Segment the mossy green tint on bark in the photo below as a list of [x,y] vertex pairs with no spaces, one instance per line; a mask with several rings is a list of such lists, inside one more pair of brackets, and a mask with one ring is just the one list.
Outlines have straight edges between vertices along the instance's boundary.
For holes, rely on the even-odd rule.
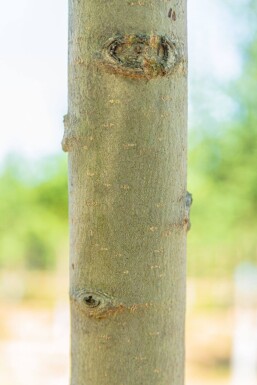
[[69,0],[69,109],[65,119],[64,150],[69,152],[70,269],[71,325],[71,385],[184,385],[184,341],[186,246],[186,234],[188,226],[188,199],[186,191],[187,67],[186,24],[186,0],[108,0]]

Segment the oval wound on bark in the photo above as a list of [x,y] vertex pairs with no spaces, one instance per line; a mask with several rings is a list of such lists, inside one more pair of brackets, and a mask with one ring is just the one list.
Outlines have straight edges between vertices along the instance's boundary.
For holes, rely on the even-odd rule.
[[170,39],[165,36],[154,35],[150,36],[138,34],[132,35],[116,36],[108,40],[105,44],[102,51],[102,57],[100,63],[108,72],[115,73],[132,78],[146,78],[148,79],[167,75],[173,73],[178,66],[182,61],[182,54],[178,44],[175,40]]
[[100,318],[105,318],[105,315],[108,315],[109,313],[117,311],[117,309],[120,309],[120,305],[118,306],[116,302],[113,298],[102,292],[94,290],[81,289],[73,292],[70,295],[71,300],[75,301],[82,311],[84,311],[89,317]]

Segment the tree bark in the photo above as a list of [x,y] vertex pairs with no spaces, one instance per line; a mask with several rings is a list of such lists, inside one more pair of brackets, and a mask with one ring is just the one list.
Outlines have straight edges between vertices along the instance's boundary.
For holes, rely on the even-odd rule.
[[188,226],[190,197],[186,194],[187,99],[186,0],[104,0],[69,0],[69,108],[64,120],[65,128],[63,147],[69,154],[70,274],[71,322],[71,385],[182,385],[184,381],[184,336],[186,255],[186,234]]

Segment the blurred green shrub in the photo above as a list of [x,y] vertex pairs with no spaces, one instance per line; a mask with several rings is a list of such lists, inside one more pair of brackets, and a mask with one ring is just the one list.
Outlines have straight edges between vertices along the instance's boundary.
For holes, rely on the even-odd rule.
[[0,178],[1,189],[0,190],[0,214],[1,218],[0,229],[1,236],[0,249],[0,266],[3,268],[12,268],[22,267],[30,269],[51,269],[55,267],[58,256],[62,253],[67,253],[67,182],[66,159],[62,156],[43,159],[38,162],[30,162],[16,155],[10,155],[3,166]]
[[[252,33],[251,40],[242,51],[243,59],[242,73],[239,79],[232,84],[224,86],[222,92],[230,97],[235,106],[234,111],[230,118],[216,121],[207,113],[197,120],[201,122],[198,127],[193,127],[191,134],[191,148],[189,154],[189,190],[193,195],[193,204],[191,212],[192,229],[189,235],[189,275],[200,275],[227,274],[232,272],[237,264],[243,261],[257,262],[257,123],[256,105],[257,97],[257,47],[256,34]],[[257,4],[251,3],[251,9],[257,15]],[[222,105],[217,106],[222,109]]]

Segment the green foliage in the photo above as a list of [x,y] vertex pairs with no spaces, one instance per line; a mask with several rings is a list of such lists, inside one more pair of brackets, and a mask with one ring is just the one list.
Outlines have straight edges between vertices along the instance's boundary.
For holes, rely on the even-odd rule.
[[[204,131],[204,126],[209,124],[208,119],[204,119],[201,126],[196,129],[203,134],[198,136],[198,142],[192,140],[193,145],[189,157],[189,189],[193,194],[194,201],[191,214],[192,229],[189,235],[189,273],[194,275],[205,274],[223,274],[232,273],[237,264],[243,261],[257,262],[257,223],[256,219],[257,211],[257,118],[256,111],[257,89],[257,75],[256,71],[257,53],[257,43],[254,36],[246,51],[244,48],[245,60],[241,77],[235,83],[230,85],[229,90],[225,92],[232,97],[237,108],[230,122],[211,122],[212,127],[216,125],[217,130]],[[192,133],[194,136],[195,128]],[[255,16],[257,11],[255,7]]]
[[67,253],[67,183],[66,160],[62,157],[56,157],[49,159],[42,160],[38,163],[29,162],[16,156],[10,156],[6,161],[0,179],[1,186],[0,195],[0,214],[2,218],[0,228],[1,235],[0,252],[0,266],[7,268],[19,267],[38,269],[49,269],[54,268],[58,257],[61,257],[63,252]]

